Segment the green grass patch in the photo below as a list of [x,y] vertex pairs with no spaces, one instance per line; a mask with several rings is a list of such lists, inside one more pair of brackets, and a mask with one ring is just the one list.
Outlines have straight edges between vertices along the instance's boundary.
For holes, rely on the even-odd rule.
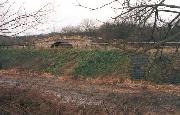
[[85,52],[80,52],[79,62],[77,66],[74,71],[74,75],[77,76],[88,77],[92,77],[101,75],[105,75],[120,74],[128,72],[129,60],[128,55],[125,54],[121,52],[117,51],[83,51]]
[[37,71],[43,72],[47,72],[57,75],[61,74],[60,67],[61,67],[68,62],[75,58],[77,54],[76,54],[74,50],[68,50],[48,49],[44,50],[26,49],[1,49],[0,52],[0,61],[1,69],[16,68],[32,70]]
[[61,75],[62,72],[60,68],[72,61],[75,61],[77,65],[74,69],[73,74],[78,77],[82,76],[86,78],[87,77],[91,77],[99,75],[122,74],[120,73],[122,73],[128,72],[129,60],[128,55],[118,51],[94,51],[96,50],[91,51],[72,49],[44,49],[39,50],[33,49],[1,49],[0,52],[0,68],[3,69],[13,68],[17,68],[36,71],[41,72],[46,72],[51,73],[55,75]]

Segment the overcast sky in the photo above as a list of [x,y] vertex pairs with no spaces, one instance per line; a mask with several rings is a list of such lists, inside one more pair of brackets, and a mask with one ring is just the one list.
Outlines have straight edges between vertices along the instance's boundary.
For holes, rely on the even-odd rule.
[[[28,11],[38,10],[39,8],[48,3],[52,4],[51,5],[51,8],[54,8],[54,12],[52,12],[49,16],[48,20],[47,20],[46,24],[42,25],[39,28],[39,32],[37,33],[43,33],[55,31],[58,32],[62,27],[70,25],[76,25],[80,23],[83,19],[90,19],[104,21],[111,19],[111,17],[115,16],[116,13],[112,8],[108,7],[101,9],[102,10],[91,11],[88,9],[87,9],[77,6],[77,1],[84,5],[88,7],[95,8],[102,5],[103,4],[113,1],[113,0],[70,0],[14,0],[16,3],[22,6],[23,5],[26,9]],[[180,5],[180,0],[166,0],[167,2],[165,3],[171,4]],[[33,33],[38,31],[37,30],[31,30],[25,33],[29,34]],[[116,5],[118,4],[113,4]]]

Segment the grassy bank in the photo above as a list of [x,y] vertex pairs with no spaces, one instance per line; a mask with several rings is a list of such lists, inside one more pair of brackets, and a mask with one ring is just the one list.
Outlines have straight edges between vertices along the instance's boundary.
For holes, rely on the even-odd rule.
[[15,68],[25,69],[37,71],[43,72],[47,72],[58,75],[59,74],[60,74],[59,68],[61,67],[69,61],[72,60],[74,55],[75,55],[73,51],[67,50],[60,50],[62,51],[54,50],[36,50],[20,49],[10,49],[6,50],[0,50],[0,59],[1,67],[2,69]]
[[76,66],[73,68],[72,72],[74,76],[79,77],[90,77],[104,75],[116,75],[129,72],[128,71],[129,61],[128,55],[118,51],[88,51],[72,49],[49,49],[43,50],[29,49],[1,49],[0,52],[0,68],[3,69],[17,68],[36,71],[41,72],[47,72],[58,76],[62,75],[63,71],[60,70],[69,63],[73,61],[74,61]]
[[[66,49],[43,49],[39,50],[33,49],[0,49],[0,69],[10,69],[15,68],[23,70],[29,70],[37,72],[50,73],[56,76],[71,75],[76,78],[92,78],[106,76],[112,76],[110,77],[119,76],[130,76],[134,78],[131,74],[132,72],[132,61],[129,55],[117,50],[106,51],[98,50],[88,50]],[[149,73],[140,79],[158,83],[164,83],[179,84],[180,82],[179,75],[179,71],[174,69],[179,67],[179,62],[171,60],[172,58],[166,56],[162,57],[156,59],[152,59],[149,65]],[[137,72],[141,71],[138,68]],[[143,67],[137,66],[141,69]],[[64,73],[68,72],[71,74]],[[141,61],[143,60],[138,60]]]

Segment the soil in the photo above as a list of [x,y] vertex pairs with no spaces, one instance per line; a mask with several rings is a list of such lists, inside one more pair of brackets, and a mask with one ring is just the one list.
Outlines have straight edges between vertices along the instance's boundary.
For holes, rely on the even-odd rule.
[[79,115],[180,115],[180,85],[157,85],[149,84],[145,82],[137,83],[129,80],[123,82],[118,79],[111,77],[107,77],[90,80],[75,79],[71,76],[67,76],[55,77],[49,74],[41,73],[37,73],[30,71],[23,71],[12,69],[14,70],[0,70],[0,114],[5,115],[42,115]]

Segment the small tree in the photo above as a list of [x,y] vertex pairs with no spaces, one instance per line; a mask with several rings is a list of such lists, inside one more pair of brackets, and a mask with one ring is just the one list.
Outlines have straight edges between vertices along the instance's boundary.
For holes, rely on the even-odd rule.
[[88,19],[84,19],[81,23],[80,25],[82,30],[88,32],[89,32],[95,29],[96,28],[96,24],[95,21]]
[[83,33],[84,34],[90,36],[96,36],[97,32],[96,34],[97,27],[97,23],[93,20],[89,19],[85,19],[81,22],[80,26],[81,30]]

